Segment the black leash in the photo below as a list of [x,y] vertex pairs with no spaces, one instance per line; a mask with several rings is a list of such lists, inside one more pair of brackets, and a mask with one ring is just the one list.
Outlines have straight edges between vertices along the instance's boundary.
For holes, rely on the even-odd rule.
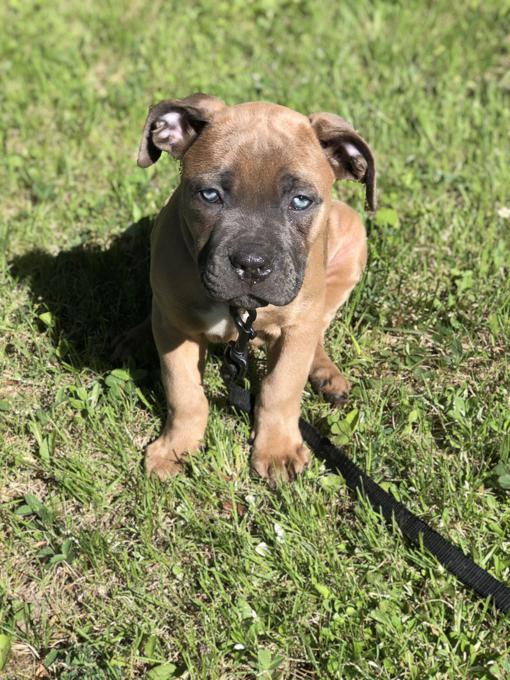
[[231,306],[230,311],[238,331],[238,337],[236,341],[231,341],[226,348],[220,372],[228,391],[228,398],[230,405],[242,411],[251,413],[254,405],[252,395],[241,385],[244,381],[248,365],[248,342],[256,337],[256,333],[251,326],[256,317],[256,310],[248,311],[247,319],[243,320],[239,311]]
[[[321,435],[311,424],[300,418],[299,425],[304,440],[318,457],[326,461],[329,466],[339,471],[344,478],[348,487],[356,493],[361,493],[370,503],[376,512],[381,513],[388,523],[395,521],[406,538],[418,546],[423,545],[452,573],[462,582],[482,598],[492,597],[497,608],[504,613],[510,612],[510,589],[472,561],[469,557],[421,520],[376,483],[326,437]],[[254,401],[252,395],[240,383],[244,383],[248,362],[248,343],[256,334],[251,325],[256,317],[256,310],[250,310],[246,319],[243,319],[239,310],[231,308],[231,313],[239,332],[238,339],[229,343],[225,352],[221,374],[228,390],[228,397],[230,405],[239,410],[251,413]]]

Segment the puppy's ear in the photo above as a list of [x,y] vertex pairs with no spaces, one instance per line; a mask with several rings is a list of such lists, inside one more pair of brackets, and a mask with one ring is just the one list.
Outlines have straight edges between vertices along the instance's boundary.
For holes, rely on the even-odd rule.
[[144,128],[137,159],[138,165],[145,168],[156,162],[159,158],[162,151],[166,151],[176,158],[181,159],[186,151],[203,129],[211,120],[215,113],[225,107],[225,103],[215,97],[200,93],[196,93],[188,97],[180,100],[165,100],[155,105],[150,107]]
[[349,179],[359,181],[365,184],[366,190],[366,203],[369,210],[375,210],[376,204],[376,177],[374,157],[369,146],[343,118],[331,113],[316,113],[309,116],[309,120],[320,142],[337,179]]

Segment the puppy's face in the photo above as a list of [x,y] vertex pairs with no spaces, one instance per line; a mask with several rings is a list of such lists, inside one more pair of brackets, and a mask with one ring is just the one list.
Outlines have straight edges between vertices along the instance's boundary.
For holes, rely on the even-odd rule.
[[307,254],[327,211],[334,176],[307,118],[285,108],[267,104],[245,104],[224,109],[204,131],[184,156],[182,182],[182,208],[185,224],[194,244],[203,285],[210,297],[239,307],[250,308],[268,304],[287,305],[299,292],[304,276]]
[[[197,106],[191,116],[176,110],[176,102],[170,102],[169,110],[159,112],[142,139],[139,160],[140,165],[149,165],[163,148],[183,160],[180,196],[184,236],[197,262],[203,287],[211,299],[247,309],[267,305],[286,305],[296,297],[302,285],[309,249],[325,223],[329,209],[331,189],[342,161],[351,175],[356,172],[370,173],[371,153],[368,160],[354,143],[345,140],[339,150],[337,138],[332,144],[320,138],[318,122],[284,107],[265,103],[251,103],[228,107],[214,98],[206,98],[215,111],[201,112],[197,123]],[[334,115],[334,122],[346,123]],[[351,127],[348,131],[357,138]]]

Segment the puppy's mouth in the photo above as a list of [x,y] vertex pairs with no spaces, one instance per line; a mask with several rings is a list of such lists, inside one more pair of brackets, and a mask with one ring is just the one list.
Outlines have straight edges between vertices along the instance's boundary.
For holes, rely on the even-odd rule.
[[248,310],[255,309],[267,306],[270,302],[261,298],[251,295],[242,295],[228,300],[228,303],[230,306]]
[[[248,310],[260,308],[275,303],[259,295],[255,295],[251,292],[226,290],[210,284],[212,283],[206,275],[202,272],[201,277],[202,285],[208,297],[217,302],[225,303],[231,306]],[[238,294],[232,295],[235,291]]]
[[230,282],[230,285],[222,285],[221,280],[216,280],[214,276],[209,276],[205,272],[201,274],[201,283],[208,297],[217,302],[225,303],[231,306],[248,310],[260,308],[270,305],[279,306],[284,306],[293,301],[301,289],[303,276],[296,276],[293,285],[287,280],[285,285],[266,287],[268,286],[244,286],[240,287]]

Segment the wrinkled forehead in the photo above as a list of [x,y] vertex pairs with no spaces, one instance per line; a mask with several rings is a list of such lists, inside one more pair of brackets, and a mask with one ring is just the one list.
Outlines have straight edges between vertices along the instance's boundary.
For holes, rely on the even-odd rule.
[[199,137],[184,157],[183,173],[186,178],[219,173],[229,181],[233,190],[248,186],[259,193],[271,190],[277,183],[288,182],[290,177],[312,185],[318,193],[328,192],[333,182],[333,174],[321,148],[320,144],[307,118],[303,115],[281,106],[259,103],[253,103],[229,107],[219,113]]

